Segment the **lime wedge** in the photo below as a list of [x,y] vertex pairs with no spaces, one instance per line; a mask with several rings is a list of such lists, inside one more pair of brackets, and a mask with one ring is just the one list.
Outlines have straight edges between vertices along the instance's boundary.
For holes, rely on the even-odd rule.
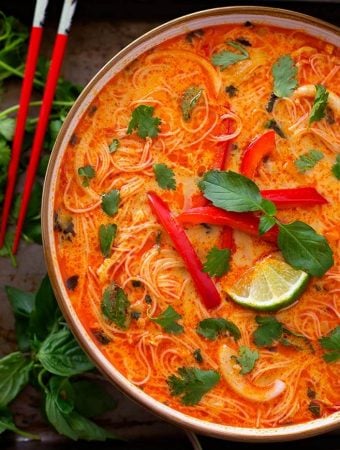
[[272,257],[267,257],[259,262],[253,267],[245,272],[244,274],[227,292],[234,301],[243,306],[260,311],[274,311],[286,307],[294,302],[300,296],[307,286],[309,275],[303,271],[295,269],[285,262],[279,259]]

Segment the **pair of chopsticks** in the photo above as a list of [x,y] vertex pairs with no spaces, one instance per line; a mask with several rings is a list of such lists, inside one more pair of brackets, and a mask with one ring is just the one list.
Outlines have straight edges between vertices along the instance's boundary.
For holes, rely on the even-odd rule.
[[[52,105],[62,64],[72,19],[76,6],[77,0],[64,0],[63,7],[56,36],[39,115],[37,126],[34,137],[22,195],[12,250],[13,254],[17,252],[30,198],[33,185],[35,178]],[[7,183],[1,220],[0,235],[0,249],[3,245],[11,206],[13,199],[19,164],[31,94],[41,41],[48,0],[36,0],[33,22],[30,37],[18,112],[12,148],[11,159],[9,165]]]

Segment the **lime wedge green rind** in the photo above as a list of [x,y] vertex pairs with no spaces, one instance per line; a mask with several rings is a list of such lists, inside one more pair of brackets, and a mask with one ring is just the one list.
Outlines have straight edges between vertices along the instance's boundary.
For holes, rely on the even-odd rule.
[[296,301],[306,288],[310,277],[307,273],[293,268],[285,262],[275,258],[269,257],[258,263],[252,268],[245,272],[245,274],[236,282],[234,286],[227,290],[228,295],[237,303],[245,307],[259,311],[275,311],[287,307]]

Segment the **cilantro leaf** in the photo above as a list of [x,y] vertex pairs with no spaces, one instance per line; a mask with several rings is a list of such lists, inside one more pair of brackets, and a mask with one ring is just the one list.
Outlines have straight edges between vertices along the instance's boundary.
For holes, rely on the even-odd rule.
[[245,346],[240,346],[239,351],[239,356],[235,358],[237,362],[241,367],[241,369],[240,374],[244,375],[252,371],[254,367],[256,362],[259,358],[259,354],[257,350],[252,350]]
[[15,125],[15,119],[7,117],[8,118],[4,118],[0,119],[0,134],[8,141],[12,141],[14,135]]
[[251,211],[258,211],[262,209],[261,203],[262,199],[259,189],[253,181],[243,175],[230,171],[223,171],[211,170],[205,174],[200,184],[200,187],[203,192],[205,197],[212,202],[215,206],[220,207],[228,211],[240,212]]
[[241,336],[241,333],[239,329],[236,324],[231,321],[227,320],[223,318],[208,318],[199,322],[198,326],[196,330],[198,334],[210,340],[215,340],[219,335],[228,334],[232,336],[236,342]]
[[218,276],[218,277],[222,276],[229,271],[229,262],[231,253],[230,249],[221,249],[214,247],[208,252],[206,261],[203,267],[203,271],[207,273],[211,276]]
[[178,320],[182,318],[182,316],[176,312],[174,308],[171,307],[173,306],[168,306],[165,311],[164,311],[156,318],[151,318],[151,320],[161,326],[166,332],[175,334],[179,334],[183,332],[183,326],[177,323]]
[[261,235],[265,233],[271,229],[275,224],[276,222],[274,217],[266,215],[265,215],[261,217],[260,216],[259,229],[259,234]]
[[333,165],[332,170],[333,175],[339,180],[340,180],[340,154],[338,154],[336,158],[336,163]]
[[156,177],[156,180],[158,184],[162,189],[171,190],[175,190],[176,188],[176,182],[175,178],[174,171],[167,166],[167,165],[160,163],[153,165],[153,169]]
[[276,61],[272,68],[272,73],[274,80],[274,87],[273,91],[276,97],[290,97],[295,89],[297,88],[298,84],[296,77],[297,73],[297,68],[291,56],[289,55],[283,55]]
[[103,195],[102,198],[102,208],[105,213],[110,216],[114,216],[117,213],[120,200],[120,194],[119,190],[114,189],[109,192]]
[[170,389],[171,395],[180,397],[183,404],[189,406],[197,404],[205,394],[211,390],[220,380],[220,376],[215,370],[203,370],[191,367],[180,367],[178,371],[179,376],[171,375],[167,380]]
[[253,340],[255,344],[259,347],[271,346],[280,339],[283,333],[283,327],[282,323],[278,321],[275,317],[271,316],[256,316],[255,319],[259,325],[253,334]]
[[327,105],[329,94],[329,93],[324,86],[317,84],[319,85],[315,85],[316,92],[313,105],[309,119],[309,124],[313,123],[313,122],[321,120],[325,116],[325,112]]
[[92,165],[87,165],[79,168],[78,167],[78,172],[79,176],[83,177],[83,181],[82,184],[84,187],[88,187],[89,185],[89,180],[95,177],[95,171]]
[[229,51],[224,50],[220,52],[216,53],[212,56],[212,63],[216,66],[220,66],[221,70],[225,69],[231,65],[243,60],[249,59],[249,54],[245,48],[237,42],[233,41],[228,41],[227,44],[240,52],[241,53],[236,53]]
[[203,92],[203,89],[195,86],[191,86],[183,93],[181,106],[183,119],[186,121],[190,120],[192,111],[196,105],[200,98]]
[[105,225],[101,224],[99,228],[99,234],[100,248],[102,253],[104,257],[110,257],[112,244],[115,238],[117,230],[117,225],[115,224],[109,224]]
[[109,153],[113,153],[116,152],[120,145],[120,141],[117,139],[113,139],[110,145],[109,146]]
[[133,130],[137,130],[137,135],[145,139],[147,136],[151,137],[156,137],[160,131],[159,126],[161,123],[161,119],[157,117],[153,118],[154,106],[140,105],[132,111],[132,116],[128,125],[127,134],[132,134]]
[[105,317],[111,321],[121,329],[126,329],[129,324],[129,319],[128,310],[130,303],[125,293],[122,288],[118,287],[112,282],[105,290],[102,298],[101,307],[102,312]]
[[322,152],[318,150],[312,149],[307,152],[299,157],[295,162],[295,166],[296,166],[299,172],[304,173],[309,170],[313,168],[324,156]]
[[322,337],[319,341],[324,350],[327,350],[323,357],[325,361],[329,363],[334,362],[340,360],[340,326],[335,327],[327,336]]
[[279,223],[278,245],[284,258],[293,268],[303,270],[309,274],[315,276],[323,276],[334,263],[332,250],[324,236],[320,235],[311,227],[305,223],[300,221],[295,221],[288,224]]

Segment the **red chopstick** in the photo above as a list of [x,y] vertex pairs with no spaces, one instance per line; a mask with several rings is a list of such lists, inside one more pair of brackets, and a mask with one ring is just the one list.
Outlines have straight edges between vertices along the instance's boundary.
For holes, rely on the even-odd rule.
[[76,5],[76,0],[65,0],[54,45],[51,59],[51,63],[48,74],[37,126],[34,137],[29,164],[27,170],[23,193],[21,201],[18,219],[14,239],[12,250],[13,254],[16,254],[18,248],[30,197],[37,169],[51,109],[63,59],[68,38],[68,34],[74,12]]
[[4,243],[7,224],[14,193],[15,186],[20,159],[21,152],[30,100],[34,79],[34,75],[38,58],[42,35],[45,15],[48,0],[36,0],[32,29],[31,30],[23,81],[20,97],[16,126],[12,148],[11,157],[8,170],[8,175],[3,207],[1,220],[0,235],[0,249]]

